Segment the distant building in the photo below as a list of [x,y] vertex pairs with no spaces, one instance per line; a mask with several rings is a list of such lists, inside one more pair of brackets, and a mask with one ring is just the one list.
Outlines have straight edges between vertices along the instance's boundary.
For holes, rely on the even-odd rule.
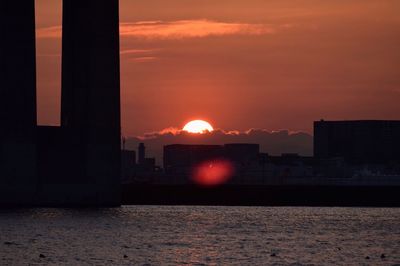
[[301,178],[313,176],[314,166],[314,161],[313,157],[304,157],[297,154],[282,154],[282,156],[270,156],[265,153],[260,153],[260,148],[258,144],[238,143],[233,144],[217,145],[168,145],[164,147],[164,167],[170,182],[174,182],[181,183],[190,182],[190,176],[193,172],[194,167],[204,162],[213,162],[221,159],[229,162],[235,171],[227,183],[234,184],[263,184],[270,181],[275,181],[286,178]]
[[314,167],[315,161],[313,157],[306,157],[295,154],[289,153],[285,153],[280,156],[269,156],[267,160],[267,166],[269,170],[268,175],[272,177],[283,178],[302,178],[309,177],[313,176],[314,172]]
[[161,168],[156,166],[156,162],[155,158],[146,158],[146,148],[143,142],[138,145],[138,158],[136,161],[136,152],[129,150],[121,150],[121,180],[123,184],[132,183],[150,183],[154,181],[154,179],[159,177],[162,173]]
[[212,160],[222,158],[224,154],[223,146],[217,145],[192,145],[174,144],[170,145],[164,146],[164,169],[167,174],[188,174],[191,170],[193,166],[204,161],[208,160]]
[[233,143],[235,144],[217,145],[189,145],[177,144],[164,146],[164,165],[165,173],[173,179],[172,182],[176,182],[180,183],[184,182],[188,182],[191,175],[196,166],[200,165],[201,163],[208,162],[212,163],[220,160],[229,161],[234,170],[234,174],[231,179],[230,182],[234,181],[235,177],[253,170],[257,168],[259,164],[259,144]]
[[145,158],[144,163],[144,165],[150,168],[150,169],[154,169],[156,165],[156,161],[154,157],[150,158]]
[[138,164],[144,164],[145,162],[145,151],[146,149],[144,143],[140,143],[138,147]]
[[225,144],[224,147],[224,154],[226,158],[234,162],[244,164],[256,161],[258,160],[260,152],[260,149],[259,144],[236,143],[235,143],[231,144]]
[[348,121],[321,121],[314,122],[314,156],[319,159],[325,159],[338,157],[342,157],[347,162],[353,164],[372,164],[377,163],[400,162],[400,121],[370,120]]
[[156,166],[156,162],[155,158],[147,158],[146,155],[146,148],[144,144],[145,143],[140,143],[138,147],[138,159],[137,168],[139,172],[154,172]]

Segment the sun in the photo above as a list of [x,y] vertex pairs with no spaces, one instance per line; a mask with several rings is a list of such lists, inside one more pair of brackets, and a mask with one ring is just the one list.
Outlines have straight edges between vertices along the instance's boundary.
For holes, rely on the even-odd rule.
[[207,122],[203,120],[194,120],[189,122],[183,127],[183,131],[185,131],[191,133],[195,133],[199,134],[208,132],[212,132],[214,130],[210,123]]

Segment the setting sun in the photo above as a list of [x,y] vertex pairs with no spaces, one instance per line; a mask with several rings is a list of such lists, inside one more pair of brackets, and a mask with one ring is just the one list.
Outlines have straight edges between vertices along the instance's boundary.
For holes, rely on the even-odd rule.
[[185,131],[191,133],[202,133],[211,132],[214,130],[210,123],[207,122],[202,120],[193,120],[188,123],[183,127],[183,131]]

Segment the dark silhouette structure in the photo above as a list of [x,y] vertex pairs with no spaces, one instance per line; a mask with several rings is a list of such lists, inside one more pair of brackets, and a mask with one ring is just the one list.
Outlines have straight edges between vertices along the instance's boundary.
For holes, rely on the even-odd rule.
[[260,151],[260,146],[259,144],[237,143],[234,143],[230,144],[225,144],[224,147],[224,151],[225,157],[234,162],[237,162],[242,164],[246,164],[253,161],[257,161],[259,159]]
[[143,142],[138,145],[138,162],[135,168],[137,174],[140,175],[153,175],[156,170],[156,163],[155,158],[150,158],[146,157],[146,148]]
[[22,9],[21,1],[7,0],[1,0],[0,6],[0,112],[0,201],[21,203],[32,200],[36,190],[37,175],[36,170],[36,91],[35,42],[35,19],[34,0],[26,0]]
[[325,159],[338,157],[342,157],[347,162],[353,164],[370,164],[396,162],[400,162],[400,121],[370,120],[348,121],[321,121],[314,122],[314,156],[319,159]]
[[208,161],[223,158],[224,154],[224,147],[220,145],[194,145],[176,144],[164,146],[164,168],[167,174],[180,174],[190,172],[193,166],[200,163],[204,161]]
[[123,149],[121,152],[121,181],[123,182],[126,180],[128,180],[134,176],[135,176],[136,164],[136,152],[132,150],[127,150]]
[[165,172],[170,178],[177,179],[181,178],[181,181],[188,180],[197,166],[203,163],[210,163],[222,161],[230,162],[228,163],[235,167],[235,175],[240,174],[244,168],[248,168],[253,163],[259,164],[260,154],[260,149],[258,144],[238,143],[231,143],[233,144],[217,145],[194,145],[176,144],[164,146],[164,166]]
[[143,165],[145,162],[145,148],[146,150],[144,143],[140,143],[138,147],[138,164],[139,164]]
[[197,145],[175,144],[164,146],[164,167],[167,173],[173,172],[180,168],[185,169],[190,169],[195,165],[205,161],[209,161],[221,159],[226,159],[234,163],[241,164],[247,164],[250,162],[259,160],[260,152],[259,144],[237,143],[230,143],[232,144],[218,145]]
[[55,205],[91,205],[112,206],[120,204],[120,174],[121,162],[120,139],[120,80],[119,57],[119,13],[118,0],[99,1],[91,0],[67,0],[63,2],[62,98],[61,127],[36,126],[35,33],[34,0],[23,1],[5,0],[0,3],[1,40],[0,44],[1,66],[0,76],[2,84],[0,91],[0,123],[7,126],[1,128],[0,164],[1,184],[6,182],[7,186],[1,186],[1,203]]
[[116,186],[118,186],[120,173],[120,85],[119,52],[119,14],[118,0],[106,1],[86,0],[63,1],[63,41],[61,124],[62,128],[66,130],[76,144],[77,152],[73,153],[82,155],[75,163],[76,171],[85,183],[96,184],[101,198],[116,198],[118,194],[108,195],[111,191],[118,193]]
[[336,206],[355,206],[396,207],[400,207],[399,190],[399,186],[287,186],[229,185],[214,187],[200,187],[192,185],[182,185],[178,186],[162,185],[140,185],[135,184],[123,186],[122,199],[124,204],[151,205],[205,205],[216,206],[220,205],[227,206]]

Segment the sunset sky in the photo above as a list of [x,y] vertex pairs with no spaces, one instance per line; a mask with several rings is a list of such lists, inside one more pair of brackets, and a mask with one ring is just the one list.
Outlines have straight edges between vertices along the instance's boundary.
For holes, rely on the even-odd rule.
[[[253,128],[272,130],[286,129],[312,133],[312,121],[322,119],[400,119],[400,1],[368,0],[327,1],[311,0],[275,1],[251,0],[120,0],[122,130],[124,135],[136,136],[170,127],[181,127],[191,119],[206,119],[216,128],[243,131]],[[38,116],[40,124],[59,124],[61,77],[61,0],[36,0],[38,87]]]

